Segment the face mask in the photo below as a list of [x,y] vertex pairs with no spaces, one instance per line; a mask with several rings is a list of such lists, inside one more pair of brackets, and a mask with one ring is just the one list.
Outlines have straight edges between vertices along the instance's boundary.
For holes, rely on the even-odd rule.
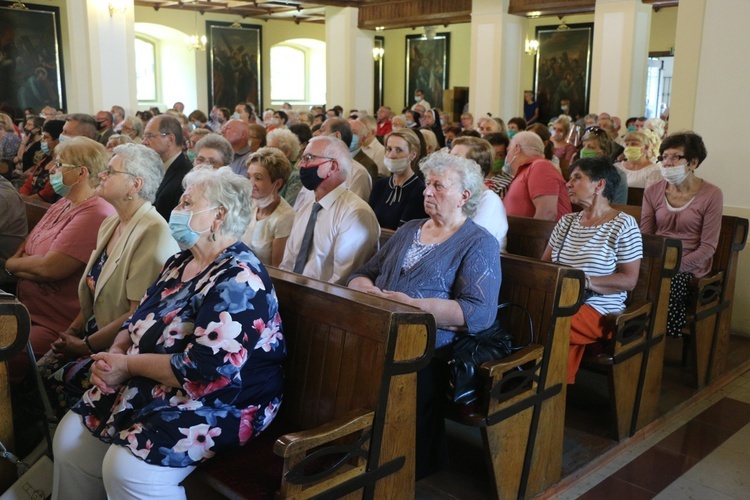
[[408,168],[409,164],[409,159],[407,158],[393,159],[385,157],[383,161],[384,161],[384,166],[392,173],[397,175],[402,173]]
[[504,165],[504,169],[506,173],[512,177],[513,177],[513,175],[511,165],[517,155],[515,156],[510,158],[506,157]]
[[597,152],[595,150],[588,148],[583,148],[580,152],[580,158],[592,158],[597,156]]
[[350,152],[353,152],[359,149],[359,137],[358,135],[354,135],[353,134],[351,143],[349,147]]
[[173,210],[170,215],[169,224],[170,233],[182,250],[192,248],[197,242],[202,234],[210,230],[210,227],[200,232],[194,230],[189,226],[193,215],[207,211],[212,210],[218,207],[212,207],[200,211],[194,212],[183,210]]
[[232,114],[231,118],[234,119],[238,119],[240,118],[240,114],[236,112]]
[[630,132],[636,131],[635,130],[635,126],[634,126],[630,125],[632,126],[627,127],[627,131]]
[[40,145],[41,145],[41,149],[42,151],[45,155],[49,155],[50,154],[50,150],[49,149],[48,144],[46,141],[42,141]]
[[411,128],[412,127],[416,124],[414,123],[416,122],[409,120],[406,121],[406,126]]
[[440,123],[441,127],[445,126],[445,124],[444,120],[440,120]]
[[273,203],[276,199],[276,192],[272,192],[263,198],[255,199],[252,201],[260,208],[265,208]]
[[561,106],[561,110],[564,112],[567,112],[569,108],[567,107],[569,106]]
[[421,99],[420,97],[415,95],[414,98],[415,102],[419,102]]
[[641,158],[643,154],[641,147],[632,146],[630,147],[626,147],[624,151],[625,156],[628,161],[632,162],[636,161]]
[[60,134],[59,138],[59,142],[62,143],[71,139],[72,139],[71,137],[63,134]]
[[304,187],[312,191],[313,191],[325,180],[318,176],[318,170],[319,166],[314,166],[312,167],[308,167],[300,168],[300,180]]
[[210,113],[210,120],[216,122],[218,118],[218,114],[216,113]]
[[445,144],[449,151],[451,148],[452,141],[450,140],[446,140]]
[[192,164],[194,162],[196,157],[196,153],[193,152],[188,150],[186,153],[186,155]]
[[680,184],[686,179],[689,174],[686,168],[686,163],[681,165],[670,167],[666,167],[660,166],[660,171],[663,178],[670,184]]
[[496,173],[500,172],[503,168],[504,167],[505,159],[503,158],[497,158],[493,160],[493,164],[492,173]]
[[517,132],[516,130],[510,130],[509,129],[508,134],[509,139],[512,139],[513,137]]
[[104,122],[96,122],[97,124],[97,130],[102,130],[106,127],[105,126]]
[[49,180],[54,192],[63,197],[67,196],[70,192],[72,188],[77,182],[70,186],[64,184],[63,179],[63,172],[56,172],[49,175]]

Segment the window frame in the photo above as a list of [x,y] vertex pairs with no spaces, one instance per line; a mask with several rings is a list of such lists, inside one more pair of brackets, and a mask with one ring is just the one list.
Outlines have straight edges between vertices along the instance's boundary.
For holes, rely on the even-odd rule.
[[[161,102],[161,88],[159,79],[160,75],[160,53],[159,40],[146,36],[141,33],[137,33],[135,36],[134,47],[134,58],[136,78],[136,99],[138,103],[156,103]],[[140,99],[138,95],[138,85],[137,80],[138,68],[138,64],[136,60],[135,41],[141,41],[151,46],[153,51],[154,69],[154,99]]]

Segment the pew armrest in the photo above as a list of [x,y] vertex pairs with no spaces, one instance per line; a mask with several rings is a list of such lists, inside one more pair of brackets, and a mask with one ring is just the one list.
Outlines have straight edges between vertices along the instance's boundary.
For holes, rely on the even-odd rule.
[[696,302],[695,307],[699,308],[717,301],[721,298],[724,285],[724,272],[716,272],[718,273],[701,278],[693,279],[691,283],[695,291]]
[[541,359],[544,350],[543,346],[536,344],[532,344],[502,359],[485,362],[481,366],[480,371],[481,375],[492,379],[493,385],[501,380],[504,374],[513,369],[515,369],[529,362]]
[[374,412],[365,410],[354,410],[345,416],[322,425],[316,428],[294,433],[287,434],[278,438],[274,445],[274,453],[286,459],[290,457],[310,450],[356,432],[365,430],[371,427],[374,419]]

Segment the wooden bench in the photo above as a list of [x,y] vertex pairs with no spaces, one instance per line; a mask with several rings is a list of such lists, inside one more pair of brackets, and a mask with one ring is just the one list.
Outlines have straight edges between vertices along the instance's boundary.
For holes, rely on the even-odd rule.
[[[433,316],[408,306],[269,267],[279,301],[288,352],[285,364],[286,387],[279,415],[265,432],[242,448],[218,458],[197,469],[194,478],[229,498],[268,498],[274,495],[283,498],[338,498],[357,491],[367,498],[414,498],[416,371],[429,363],[434,348],[436,329]],[[331,454],[344,456],[333,459]]]
[[[23,350],[26,345],[30,331],[30,318],[26,307],[13,297],[5,294],[0,294],[0,440],[9,450],[14,451],[13,424],[9,381],[6,361],[14,357]],[[16,480],[16,468],[8,461],[0,458],[0,494]]]
[[[724,373],[727,359],[733,302],[739,253],[746,245],[748,233],[748,219],[724,215],[718,243],[713,259],[711,272],[707,276],[694,280],[693,287],[695,300],[688,306],[688,325],[689,335],[684,338],[684,346],[683,361],[689,359],[693,373],[693,383],[699,388],[710,383]],[[614,206],[634,216],[640,222],[641,206]]]
[[632,187],[628,187],[627,205],[636,206],[641,206],[644,192],[644,188]]
[[[679,267],[680,250],[681,246],[679,241],[652,235],[643,235],[643,252],[638,281],[633,291],[629,293],[624,312],[611,318],[616,328],[613,340],[594,344],[587,348],[581,368],[606,373],[609,381],[609,397],[613,419],[613,434],[618,440],[631,435],[657,417],[661,383],[668,302],[671,279]],[[555,222],[509,216],[508,252],[541,257],[554,226]]]
[[28,227],[28,231],[31,232],[32,230],[45,214],[50,206],[50,204],[39,200],[25,200],[25,205]]
[[[536,337],[535,343],[504,359],[483,364],[480,373],[485,379],[485,389],[476,407],[468,413],[459,407],[453,407],[448,417],[460,423],[481,428],[487,462],[498,499],[532,497],[542,492],[561,478],[570,318],[577,311],[583,302],[584,273],[579,270],[530,258],[504,254],[501,259],[502,272],[501,301],[510,301],[524,306],[530,313]],[[509,315],[506,327],[523,343],[528,341],[528,320],[520,310]]]

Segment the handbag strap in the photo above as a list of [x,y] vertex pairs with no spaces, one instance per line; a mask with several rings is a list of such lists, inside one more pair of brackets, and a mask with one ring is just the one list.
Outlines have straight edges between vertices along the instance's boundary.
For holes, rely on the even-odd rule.
[[513,346],[512,350],[519,350],[535,342],[535,334],[532,317],[526,307],[520,304],[513,302],[505,302],[498,305],[497,310],[498,314],[502,309],[509,309],[513,307],[519,308],[525,315],[528,321],[530,335],[530,339],[528,343],[522,346],[514,347]]
[[559,259],[566,240],[574,221],[575,217],[571,217],[568,225],[561,241],[558,249],[556,258],[552,260],[552,261],[556,263],[560,263]]

